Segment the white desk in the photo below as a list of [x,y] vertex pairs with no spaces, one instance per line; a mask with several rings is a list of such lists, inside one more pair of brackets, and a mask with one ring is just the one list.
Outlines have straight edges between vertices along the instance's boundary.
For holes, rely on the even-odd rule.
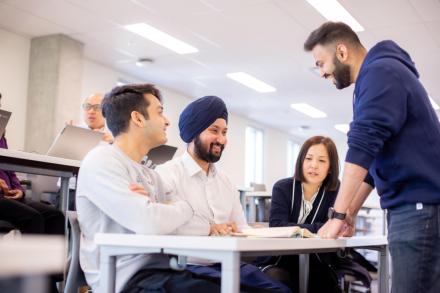
[[379,251],[380,293],[389,292],[388,277],[387,241],[385,237],[381,236],[343,238],[335,240],[325,239],[289,239],[285,238],[271,239],[236,237],[181,236],[167,236],[124,234],[96,234],[95,241],[100,248],[100,292],[115,292],[116,255],[158,252],[177,255],[203,258],[221,262],[222,268],[221,289],[222,293],[230,293],[239,292],[240,276],[240,256],[256,256],[300,254],[300,279],[300,292],[307,292],[308,276],[308,253],[336,251],[346,247],[371,249]]
[[20,275],[62,272],[65,262],[65,246],[64,237],[60,236],[22,236],[21,239],[5,239],[0,237],[0,276],[15,276]]
[[24,236],[20,239],[5,239],[0,237],[0,276],[2,281],[7,280],[12,277],[24,277],[24,285],[21,287],[23,292],[45,292],[45,275],[49,274],[62,272],[66,261],[65,246],[65,242],[63,236]]
[[61,208],[64,213],[67,209],[69,193],[68,191],[69,179],[78,173],[81,162],[79,161],[49,156],[38,154],[6,149],[0,149],[0,169],[18,172],[49,176],[57,177],[61,177]]

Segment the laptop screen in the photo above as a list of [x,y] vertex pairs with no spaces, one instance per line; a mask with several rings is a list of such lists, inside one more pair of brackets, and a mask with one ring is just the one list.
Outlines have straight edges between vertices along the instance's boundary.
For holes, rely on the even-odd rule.
[[0,109],[0,137],[2,137],[4,135],[6,127],[10,118],[11,114],[11,112],[3,110]]
[[66,125],[61,131],[55,139],[48,151],[46,155],[52,156],[75,160],[82,160],[88,152],[99,144],[103,137],[103,133],[80,127],[70,125]]

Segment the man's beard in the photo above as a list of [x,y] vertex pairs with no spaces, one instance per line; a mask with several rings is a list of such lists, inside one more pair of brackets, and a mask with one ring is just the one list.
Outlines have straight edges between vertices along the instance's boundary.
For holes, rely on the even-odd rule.
[[[224,144],[216,143],[211,143],[208,151],[205,150],[202,141],[200,140],[200,136],[197,136],[194,140],[194,150],[197,157],[202,160],[211,163],[215,163],[220,160],[223,150],[225,146]],[[221,148],[220,153],[219,155],[213,154],[212,150],[214,146],[218,146]]]
[[334,67],[333,76],[335,80],[335,85],[337,89],[342,89],[347,87],[351,85],[351,71],[349,66],[341,63],[337,58],[335,54],[333,61]]

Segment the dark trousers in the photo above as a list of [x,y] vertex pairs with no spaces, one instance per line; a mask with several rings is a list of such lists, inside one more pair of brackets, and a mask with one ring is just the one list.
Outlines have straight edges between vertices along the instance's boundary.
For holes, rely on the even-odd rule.
[[3,198],[0,198],[0,219],[9,222],[23,233],[38,234],[57,234],[64,235],[64,216],[62,212],[50,205],[38,202],[27,202]]
[[207,292],[212,293],[219,293],[221,289],[219,285],[206,279],[200,278],[187,271],[176,271],[169,269],[142,269],[134,275],[127,283],[121,293],[148,293],[153,292],[157,293],[164,292],[195,293],[203,293]]
[[440,205],[412,204],[409,204],[394,208],[388,210],[388,235],[389,247],[392,263],[392,293],[429,293],[440,292]]
[[[337,276],[334,270],[328,265],[335,254],[331,253],[322,253],[320,254],[310,254],[309,271],[309,280],[307,292],[314,293],[319,293],[323,292],[330,293],[337,293],[341,292],[338,283]],[[270,257],[262,257],[256,261],[265,273],[273,279],[283,283],[290,288],[292,292],[299,292],[299,268],[299,259],[298,255],[284,255],[286,256]]]
[[[259,270],[259,268],[255,266],[250,264],[242,263],[240,266],[240,276],[241,290],[251,292],[278,292],[291,293],[291,290],[285,285],[273,279]],[[203,266],[197,265],[190,265],[186,268],[193,273],[199,276],[204,276],[216,279],[220,282],[221,278],[221,263],[215,263],[217,264]]]

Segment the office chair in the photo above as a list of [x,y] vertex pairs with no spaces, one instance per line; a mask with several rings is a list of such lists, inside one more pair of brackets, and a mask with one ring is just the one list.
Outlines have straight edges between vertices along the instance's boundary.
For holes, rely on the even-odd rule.
[[66,281],[64,292],[67,293],[77,293],[80,287],[87,285],[84,274],[80,266],[79,259],[80,235],[80,230],[79,223],[77,217],[77,213],[74,211],[67,211],[66,214],[70,227],[69,243],[70,249],[70,255],[67,266],[68,266]]

